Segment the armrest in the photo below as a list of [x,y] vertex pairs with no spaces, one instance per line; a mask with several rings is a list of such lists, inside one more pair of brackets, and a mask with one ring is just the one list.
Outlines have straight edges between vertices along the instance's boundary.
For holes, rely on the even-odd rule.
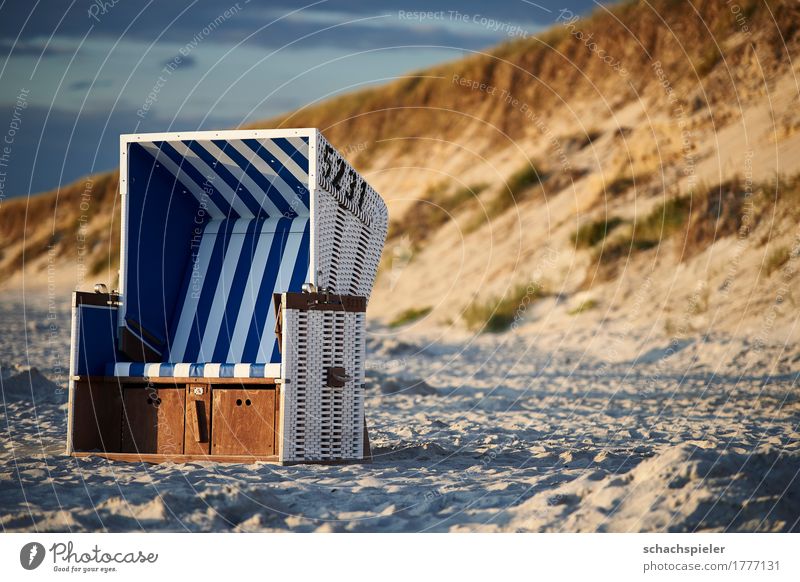
[[283,385],[281,392],[281,435],[280,459],[284,462],[351,460],[364,459],[364,399],[364,382],[366,326],[365,321],[366,297],[315,292],[311,293],[284,293],[274,297],[276,312],[276,331],[279,335],[281,347],[281,378]]

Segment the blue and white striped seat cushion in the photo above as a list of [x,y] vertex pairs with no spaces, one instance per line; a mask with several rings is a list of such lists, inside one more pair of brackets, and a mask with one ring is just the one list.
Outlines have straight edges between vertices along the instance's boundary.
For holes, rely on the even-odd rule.
[[108,365],[107,375],[121,377],[141,377],[150,378],[154,377],[201,378],[280,378],[281,364],[277,363],[261,364],[241,364],[225,363],[221,364],[207,363],[117,363]]

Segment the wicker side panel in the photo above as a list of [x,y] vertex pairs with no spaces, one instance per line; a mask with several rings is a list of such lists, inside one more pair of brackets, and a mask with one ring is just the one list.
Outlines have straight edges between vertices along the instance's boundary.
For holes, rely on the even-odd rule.
[[317,151],[318,185],[316,191],[315,228],[314,240],[316,252],[317,285],[338,293],[370,296],[375,279],[388,228],[388,210],[383,200],[325,139],[321,134]]
[[376,231],[376,227],[364,224],[358,218],[336,202],[326,191],[318,190],[318,200],[315,238],[317,263],[317,283],[319,287],[330,290],[337,293],[369,297],[375,280],[385,240],[386,232],[385,228]]
[[334,263],[335,249],[336,218],[338,205],[334,198],[325,192],[318,189],[316,193],[316,202],[315,219],[313,223],[317,275],[316,280],[317,284],[320,288],[329,289],[339,292],[335,285],[337,272]]
[[[351,460],[363,458],[364,404],[365,313],[285,309],[283,333],[283,405],[281,462]],[[326,385],[326,370],[331,367],[343,367],[349,377],[343,387],[336,388]]]

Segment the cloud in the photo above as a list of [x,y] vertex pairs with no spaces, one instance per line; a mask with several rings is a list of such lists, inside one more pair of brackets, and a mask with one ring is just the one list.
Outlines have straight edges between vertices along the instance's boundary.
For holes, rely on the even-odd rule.
[[71,83],[68,88],[74,91],[85,91],[102,87],[108,87],[112,86],[112,82],[106,79],[93,81],[88,79],[84,79],[86,80],[81,80]]
[[163,67],[169,66],[175,68],[175,70],[182,68],[194,68],[197,64],[197,60],[194,56],[190,55],[185,56],[178,54],[172,58],[164,61],[159,65]]
[[16,41],[13,39],[0,39],[0,53],[5,53],[12,57],[30,57],[43,58],[69,54],[69,51],[61,47],[55,46],[42,40],[33,40],[29,41],[23,40]]

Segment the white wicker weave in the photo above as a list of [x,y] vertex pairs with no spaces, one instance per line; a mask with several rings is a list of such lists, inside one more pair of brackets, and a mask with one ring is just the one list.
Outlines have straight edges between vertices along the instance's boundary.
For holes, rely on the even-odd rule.
[[[283,462],[354,460],[363,459],[365,426],[364,405],[365,395],[364,380],[366,328],[364,312],[287,309],[282,310],[282,347],[281,438],[278,458]],[[388,228],[388,211],[382,199],[321,135],[317,133],[315,182],[312,186],[312,239],[316,287],[338,294],[370,298]],[[327,385],[326,370],[331,367],[343,367],[349,377],[342,388]]]
[[[283,382],[281,416],[282,441],[279,453],[281,462],[293,462],[337,460],[354,460],[363,458],[365,325],[364,313],[283,309]],[[326,369],[335,366],[345,368],[349,377],[343,387],[336,388],[326,385]]]
[[340,293],[369,297],[374,283],[388,228],[388,212],[385,203],[377,193],[338,153],[322,135],[318,133],[317,154],[317,186],[315,190],[315,210],[313,219],[315,228],[316,283],[318,287]]

